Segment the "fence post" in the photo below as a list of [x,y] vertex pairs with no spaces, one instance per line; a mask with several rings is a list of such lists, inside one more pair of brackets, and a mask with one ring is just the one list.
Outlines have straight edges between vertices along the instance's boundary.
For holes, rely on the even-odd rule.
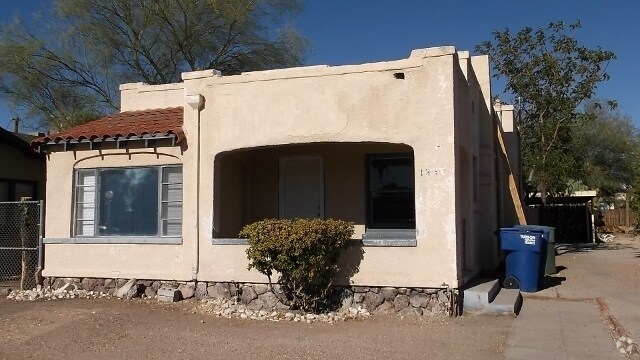
[[36,245],[35,244],[33,231],[30,227],[35,224],[35,220],[30,218],[30,205],[34,204],[29,197],[22,197],[19,206],[19,222],[21,246],[21,269],[20,290],[27,290],[33,288],[36,284],[34,276],[36,266],[35,261],[36,259],[33,251]]
[[21,274],[20,289],[23,290],[28,289],[28,283],[27,285],[28,275],[30,272],[28,268],[29,261],[28,260],[28,254],[26,249],[28,244],[28,205],[24,202],[28,199],[22,198],[20,205],[20,228],[21,250]]
[[[631,227],[630,226],[630,220],[629,205],[628,192],[625,192],[625,215],[626,219],[625,223],[627,228]],[[626,229],[625,231],[627,231]]]
[[44,201],[40,200],[38,203],[38,213],[39,217],[38,230],[38,264],[35,272],[35,276],[36,284],[43,285],[43,280],[42,273],[44,266],[44,246],[43,242],[44,230]]

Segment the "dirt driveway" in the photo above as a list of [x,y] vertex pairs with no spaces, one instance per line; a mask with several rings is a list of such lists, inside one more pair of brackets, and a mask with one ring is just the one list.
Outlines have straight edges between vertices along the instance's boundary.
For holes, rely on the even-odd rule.
[[561,271],[553,277],[559,285],[553,286],[538,293],[535,295],[563,299],[590,299],[601,298],[608,306],[613,314],[626,329],[637,343],[640,339],[640,265],[640,236],[635,237],[627,234],[616,234],[615,238],[611,243],[601,244],[587,244],[579,246],[558,246],[559,254],[557,261]]
[[0,302],[0,359],[51,359],[93,358],[98,359],[147,358],[242,359],[473,359],[493,359],[502,358],[505,342],[513,319],[508,317],[467,316],[451,319],[404,318],[375,316],[366,320],[341,322],[336,324],[318,323],[267,322],[220,318],[204,314],[193,313],[194,303],[164,304],[136,301],[106,300],[62,300],[42,302],[16,302],[2,298]]

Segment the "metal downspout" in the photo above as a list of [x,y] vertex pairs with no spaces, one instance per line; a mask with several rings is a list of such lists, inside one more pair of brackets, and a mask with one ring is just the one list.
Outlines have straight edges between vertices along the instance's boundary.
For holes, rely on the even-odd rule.
[[196,153],[196,205],[195,228],[195,232],[196,234],[193,249],[194,262],[192,268],[192,280],[196,281],[198,276],[199,268],[199,251],[200,233],[199,229],[200,217],[200,169],[201,147],[200,113],[200,110],[203,104],[203,96],[199,94],[193,95],[185,95],[186,102],[192,109],[196,111],[196,136],[197,140]]

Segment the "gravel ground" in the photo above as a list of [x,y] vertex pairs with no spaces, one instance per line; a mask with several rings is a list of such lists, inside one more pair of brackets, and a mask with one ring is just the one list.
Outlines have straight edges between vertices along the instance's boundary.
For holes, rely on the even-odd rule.
[[317,323],[272,322],[223,318],[197,312],[197,302],[169,304],[138,300],[130,301],[111,299],[82,299],[27,302],[16,302],[0,297],[0,359],[39,359],[110,358],[156,358],[187,357],[197,359],[407,359],[423,358],[436,359],[495,359],[503,357],[504,345],[513,320],[509,317],[475,316],[467,315],[452,319],[434,318],[407,318],[376,316],[363,320],[342,321],[335,324]]

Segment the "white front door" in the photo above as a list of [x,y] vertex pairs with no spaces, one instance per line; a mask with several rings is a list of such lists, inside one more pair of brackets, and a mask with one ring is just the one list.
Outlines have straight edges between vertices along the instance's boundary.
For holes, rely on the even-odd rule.
[[315,218],[324,218],[324,194],[323,171],[323,162],[321,157],[317,156],[293,156],[280,158],[279,165],[279,216],[281,219],[302,218],[314,219]]

